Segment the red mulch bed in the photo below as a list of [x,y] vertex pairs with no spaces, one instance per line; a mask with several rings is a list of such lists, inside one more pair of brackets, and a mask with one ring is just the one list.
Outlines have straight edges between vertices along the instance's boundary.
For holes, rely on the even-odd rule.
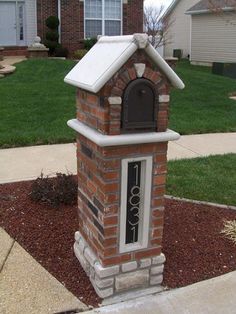
[[[16,240],[44,267],[82,301],[89,305],[96,306],[100,301],[93,289],[87,277],[73,253],[74,233],[78,228],[78,222],[76,206],[62,206],[58,209],[52,208],[47,205],[35,203],[30,200],[29,193],[32,182],[20,182],[0,185],[0,225]],[[167,259],[164,274],[164,285],[172,288],[185,286],[196,282],[223,274],[236,269],[236,246],[229,240],[224,238],[220,232],[223,227],[223,220],[236,220],[236,211],[172,200],[166,200],[164,235],[163,240],[163,251]]]

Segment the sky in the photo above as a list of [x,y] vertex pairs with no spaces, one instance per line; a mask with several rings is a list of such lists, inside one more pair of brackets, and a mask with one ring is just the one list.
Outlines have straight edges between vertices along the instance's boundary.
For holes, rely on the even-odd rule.
[[163,4],[164,5],[166,6],[164,7],[168,7],[169,5],[172,1],[173,0],[145,0],[145,5],[153,5],[158,7]]

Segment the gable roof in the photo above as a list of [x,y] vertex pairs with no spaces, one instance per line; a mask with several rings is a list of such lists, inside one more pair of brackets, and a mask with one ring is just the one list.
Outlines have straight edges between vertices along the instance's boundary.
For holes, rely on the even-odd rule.
[[166,18],[173,10],[179,2],[181,0],[173,0],[168,7],[164,13],[162,17],[162,20]]
[[211,0],[213,1],[205,0],[201,0],[196,4],[186,11],[186,14],[200,14],[212,12],[215,12],[219,10],[226,11],[231,11],[235,9],[235,0]]
[[89,51],[67,75],[64,80],[65,82],[89,91],[95,93],[97,93],[128,60],[138,49],[143,49],[148,56],[153,62],[166,76],[174,87],[181,89],[184,89],[184,84],[174,71],[172,69],[158,53],[149,42],[147,34],[133,34],[135,35],[121,36],[107,36],[101,37],[95,45]]

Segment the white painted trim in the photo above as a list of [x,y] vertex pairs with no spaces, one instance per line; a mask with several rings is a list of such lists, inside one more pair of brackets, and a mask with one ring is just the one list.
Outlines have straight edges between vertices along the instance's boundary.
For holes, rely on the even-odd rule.
[[177,140],[181,137],[179,134],[169,129],[165,132],[157,132],[139,133],[133,134],[111,135],[104,135],[81,122],[76,119],[72,119],[67,122],[68,126],[70,127],[80,134],[84,136],[101,147],[114,146],[128,145],[137,144],[143,144],[147,143],[164,142]]
[[[119,249],[120,253],[128,252],[145,248],[148,246],[149,234],[150,207],[151,197],[152,173],[152,156],[144,156],[146,157],[131,158],[122,160],[121,179],[121,195],[120,218],[120,238]],[[127,198],[127,190],[128,168],[128,163],[136,161],[141,161],[141,185],[141,196],[140,213],[142,214],[140,218],[138,240],[138,242],[131,244],[125,244],[126,232]]]
[[191,63],[192,51],[192,15],[190,18],[190,45],[189,49],[190,53],[189,60]]

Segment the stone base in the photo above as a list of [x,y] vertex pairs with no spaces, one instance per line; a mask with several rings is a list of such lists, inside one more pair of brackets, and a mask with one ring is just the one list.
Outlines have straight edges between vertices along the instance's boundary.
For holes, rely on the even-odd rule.
[[28,48],[28,57],[31,58],[48,58],[48,53],[49,49],[45,48],[46,49],[38,49],[32,48]]
[[[104,299],[113,297],[120,296],[119,300],[121,301],[127,299],[126,294],[130,294],[132,290],[136,296],[135,292],[142,291],[142,295],[154,293],[153,291],[157,292],[161,290],[161,284],[163,280],[163,273],[165,258],[164,254],[150,258],[146,258],[140,260],[107,267],[103,267],[78,230],[75,234],[74,252],[84,270],[87,274],[98,296]],[[159,287],[155,290],[149,288]],[[144,293],[146,289],[148,293]]]

